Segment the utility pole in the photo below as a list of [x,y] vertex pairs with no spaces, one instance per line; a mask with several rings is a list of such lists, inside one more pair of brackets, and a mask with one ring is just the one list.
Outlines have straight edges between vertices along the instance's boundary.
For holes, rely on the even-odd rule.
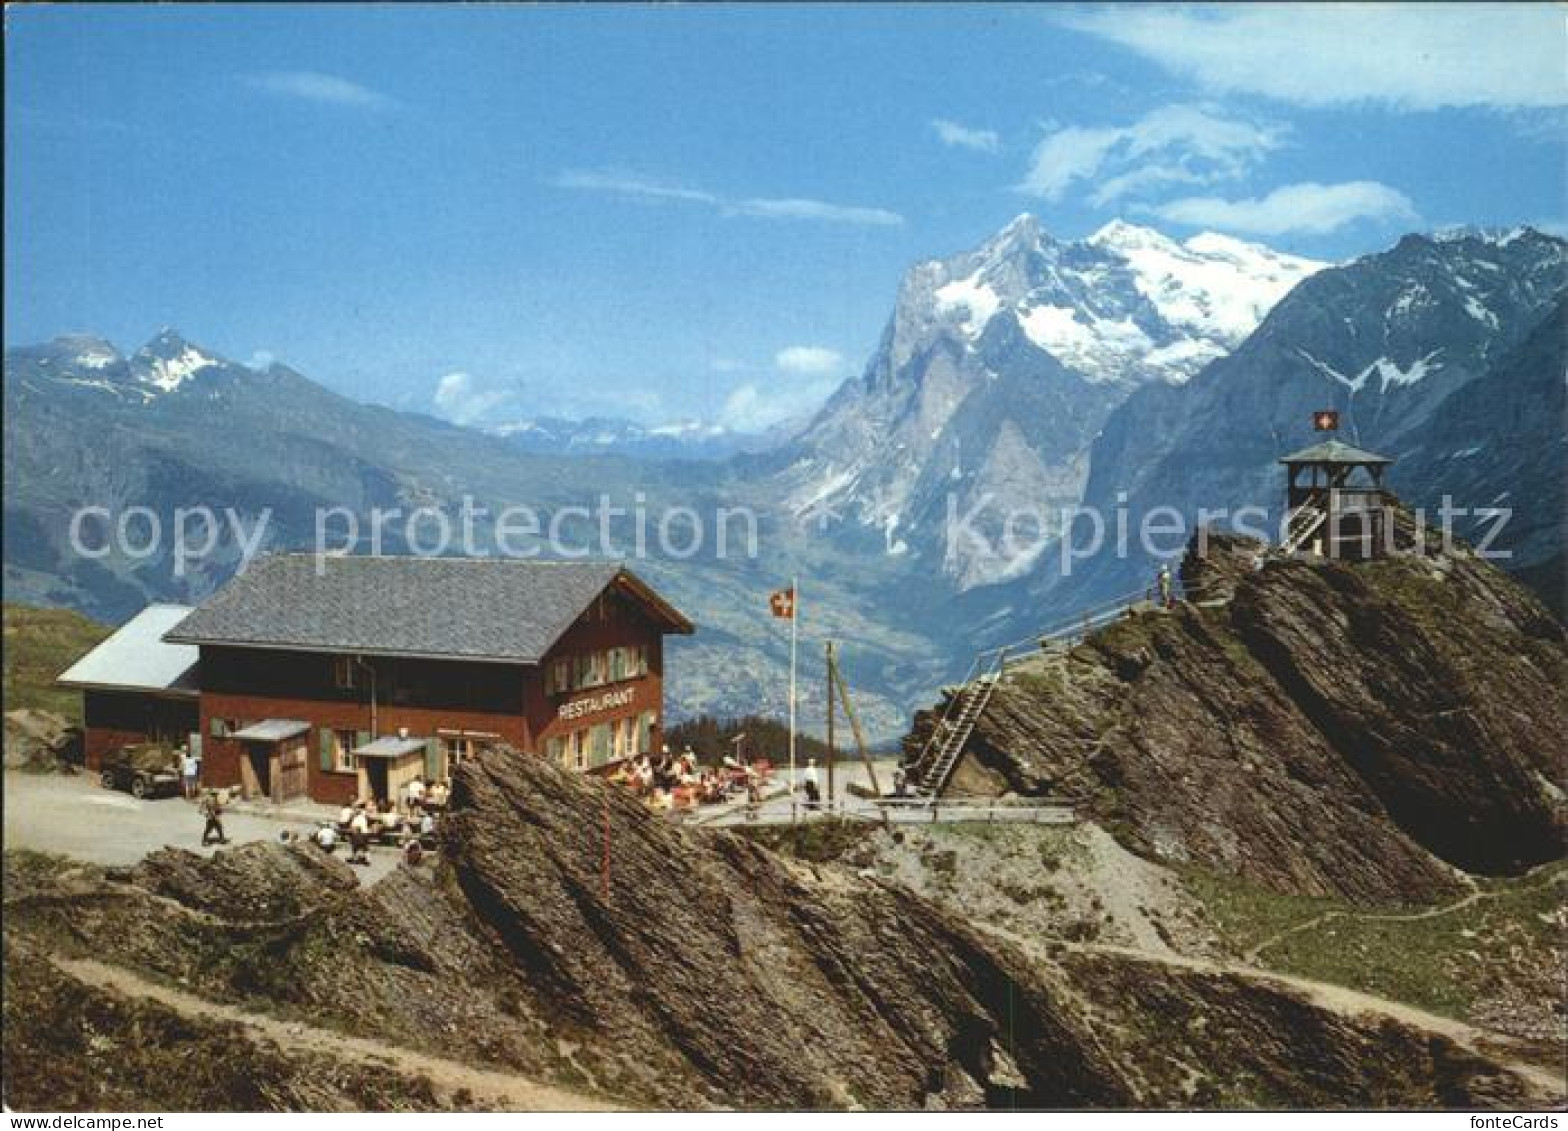
[[881,791],[873,763],[850,698],[848,688],[835,659],[831,672],[832,682],[837,684],[840,699],[851,727],[852,733],[868,775],[873,791],[880,796]]
[[827,699],[826,716],[827,770],[827,794],[830,813],[835,799],[835,714],[834,691],[835,669],[834,645],[831,640],[826,642]]
[[789,754],[791,819],[792,823],[798,819],[796,767],[796,664],[799,612],[799,591],[798,578],[792,578],[790,592],[790,668],[788,713],[789,717]]

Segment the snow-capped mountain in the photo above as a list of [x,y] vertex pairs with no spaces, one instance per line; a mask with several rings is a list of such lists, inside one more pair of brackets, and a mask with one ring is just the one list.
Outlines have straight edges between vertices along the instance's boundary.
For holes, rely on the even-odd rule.
[[1292,286],[1327,265],[1208,232],[1179,243],[1153,230],[1117,219],[1081,241],[1059,241],[1044,233],[1035,217],[1024,213],[975,251],[918,265],[907,278],[900,296],[891,361],[899,366],[936,333],[947,333],[973,346],[996,317],[1015,318],[1028,340],[1089,381],[1126,384],[1155,379],[1180,382],[1239,343]]
[[[1338,409],[1344,440],[1396,459],[1391,476],[1403,497],[1426,502],[1428,475],[1416,466],[1434,467],[1453,452],[1430,450],[1434,418],[1454,396],[1486,376],[1493,390],[1510,387],[1508,377],[1488,377],[1556,308],[1568,284],[1568,242],[1521,227],[1507,232],[1462,231],[1404,237],[1392,248],[1316,274],[1285,297],[1247,341],[1182,386],[1146,385],[1110,414],[1092,447],[1085,503],[1108,510],[1123,500],[1135,517],[1158,506],[1173,506],[1190,520],[1200,508],[1277,507],[1282,493],[1277,457],[1312,442],[1311,417],[1318,409]],[[1151,568],[1146,558],[1103,564],[1120,579],[1094,582],[1107,589]],[[1456,500],[1463,506],[1490,506],[1495,489],[1487,497]],[[1074,580],[1090,584],[1098,564]]]
[[232,368],[234,363],[186,342],[177,331],[166,328],[129,358],[104,339],[89,335],[65,335],[38,346],[21,347],[8,353],[37,373],[62,383],[111,395],[145,402],[178,391],[197,381],[205,370]]
[[879,349],[860,380],[847,383],[800,436],[798,459],[784,474],[789,508],[801,520],[841,524],[839,538],[893,555],[942,553],[941,569],[962,588],[1006,580],[1030,568],[1028,553],[995,555],[942,538],[951,498],[965,514],[981,499],[993,499],[978,526],[994,536],[1003,512],[1034,508],[1036,524],[1054,525],[1063,507],[1079,501],[1087,472],[1087,446],[1110,411],[1134,390],[1146,384],[1177,385],[1242,341],[1282,296],[1327,265],[1210,233],[1180,243],[1150,229],[1116,221],[1079,241],[1056,240],[1026,213],[972,252],[918,264],[906,275]]
[[207,352],[185,341],[177,331],[166,328],[138,351],[130,361],[130,369],[140,384],[163,394],[176,392],[197,378],[203,370],[228,365],[223,358]]

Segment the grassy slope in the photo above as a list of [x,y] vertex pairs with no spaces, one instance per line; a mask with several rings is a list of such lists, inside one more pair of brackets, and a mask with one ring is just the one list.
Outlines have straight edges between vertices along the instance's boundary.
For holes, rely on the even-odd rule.
[[3,666],[3,694],[5,711],[20,708],[40,708],[56,711],[78,724],[81,720],[81,693],[55,688],[52,681],[85,652],[109,635],[112,629],[69,610],[36,608],[6,603],[3,608],[4,661]]
[[1556,965],[1555,949],[1562,946],[1562,915],[1568,866],[1558,862],[1523,878],[1481,881],[1484,897],[1452,910],[1415,918],[1425,908],[1355,908],[1336,900],[1284,896],[1196,869],[1183,876],[1189,888],[1207,907],[1211,920],[1231,949],[1242,955],[1262,945],[1256,964],[1414,1004],[1438,1013],[1469,1020],[1476,1005],[1508,984],[1530,979],[1533,966]]

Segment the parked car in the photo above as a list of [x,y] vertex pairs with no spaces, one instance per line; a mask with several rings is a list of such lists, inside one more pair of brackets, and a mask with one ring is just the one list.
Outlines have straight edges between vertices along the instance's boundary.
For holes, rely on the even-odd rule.
[[138,799],[177,795],[182,792],[182,783],[175,755],[169,748],[148,744],[125,747],[105,757],[99,781],[103,788],[129,792]]

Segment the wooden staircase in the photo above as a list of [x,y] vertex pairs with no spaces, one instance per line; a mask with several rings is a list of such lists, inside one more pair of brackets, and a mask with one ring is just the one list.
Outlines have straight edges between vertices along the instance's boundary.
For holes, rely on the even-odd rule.
[[993,653],[983,653],[976,657],[966,678],[952,697],[914,764],[909,778],[918,797],[935,798],[946,784],[970,737],[1001,679],[1006,661],[1006,649],[999,649]]
[[1327,511],[1313,504],[1307,503],[1297,508],[1293,513],[1287,523],[1284,541],[1279,548],[1279,553],[1286,556],[1299,552],[1320,531],[1327,519]]
[[933,803],[945,787],[974,730],[1010,664],[1042,659],[1053,662],[1063,662],[1073,647],[1094,631],[1137,611],[1159,608],[1151,590],[1142,589],[1085,609],[1069,619],[1031,639],[977,654],[966,676],[949,699],[941,717],[916,758],[909,764],[908,783],[918,798]]

